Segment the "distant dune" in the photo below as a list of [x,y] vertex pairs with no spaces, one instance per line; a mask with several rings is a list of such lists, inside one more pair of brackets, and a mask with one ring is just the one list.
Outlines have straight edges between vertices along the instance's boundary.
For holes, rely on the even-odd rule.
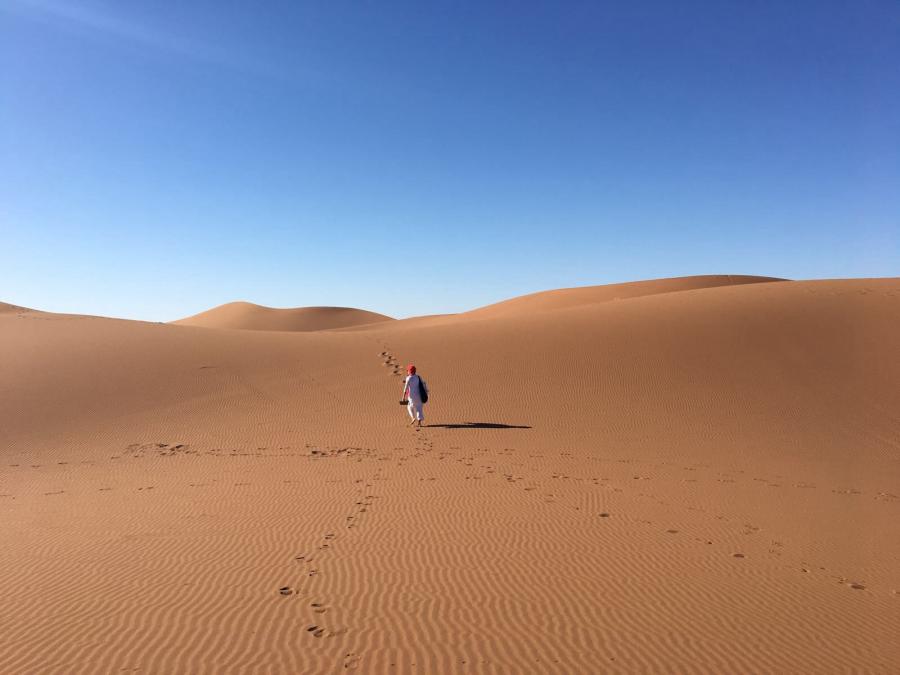
[[782,281],[786,280],[772,277],[737,275],[700,275],[663,279],[551,290],[517,297],[466,312],[466,316],[482,318],[547,311],[621,300],[644,296],[716,287]]
[[[185,320],[188,326],[25,311],[0,305],[0,543],[0,673],[91,672],[454,673],[798,673],[900,673],[900,279],[793,281],[716,275],[544,292],[458,315],[395,320],[368,312],[323,308],[278,311],[237,302]],[[431,390],[425,428],[410,428],[400,397],[406,363],[416,363]]]
[[282,309],[268,307],[246,302],[231,302],[186,318],[172,322],[173,324],[216,328],[266,331],[283,331],[306,332],[335,329],[394,320],[390,317],[373,312],[358,309],[338,307],[306,307]]

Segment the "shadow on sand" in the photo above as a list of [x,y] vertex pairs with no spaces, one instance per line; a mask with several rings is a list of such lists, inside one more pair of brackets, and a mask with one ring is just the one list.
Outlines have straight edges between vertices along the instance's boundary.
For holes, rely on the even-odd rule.
[[531,426],[510,425],[498,423],[478,422],[465,422],[467,423],[447,424],[436,424],[424,425],[425,427],[434,428],[459,429],[531,429]]

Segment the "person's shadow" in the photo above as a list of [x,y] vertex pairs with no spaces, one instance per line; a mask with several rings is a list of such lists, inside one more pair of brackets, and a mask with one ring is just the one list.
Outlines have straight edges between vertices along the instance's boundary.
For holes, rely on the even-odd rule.
[[531,429],[531,426],[521,425],[511,425],[498,423],[482,422],[467,422],[463,423],[443,424],[428,424],[422,426],[433,428],[460,429]]

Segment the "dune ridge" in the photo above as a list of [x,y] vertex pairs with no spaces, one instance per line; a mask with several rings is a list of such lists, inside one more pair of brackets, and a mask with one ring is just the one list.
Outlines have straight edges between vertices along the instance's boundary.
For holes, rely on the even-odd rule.
[[38,311],[24,307],[6,303],[0,302],[0,314],[5,313],[14,313],[33,312]]
[[690,276],[551,290],[520,296],[465,312],[465,315],[475,317],[492,317],[593,305],[597,303],[617,301],[646,296],[724,286],[762,283],[783,282],[788,280],[779,278],[744,275],[697,275]]
[[209,328],[267,331],[284,331],[307,332],[343,328],[393,320],[392,318],[378,313],[352,308],[332,307],[272,308],[241,301],[221,305],[195,315],[171,322],[175,325],[195,326]]
[[[900,413],[900,278],[707,285],[604,301],[558,291],[544,311],[515,310],[385,322],[335,331],[218,330],[90,317],[1,313],[0,366],[0,622],[5,638],[0,672],[104,672],[138,668],[152,672],[651,672],[896,672],[900,667],[898,596],[900,589]],[[408,362],[416,362],[432,393],[424,429],[410,429],[397,402]]]

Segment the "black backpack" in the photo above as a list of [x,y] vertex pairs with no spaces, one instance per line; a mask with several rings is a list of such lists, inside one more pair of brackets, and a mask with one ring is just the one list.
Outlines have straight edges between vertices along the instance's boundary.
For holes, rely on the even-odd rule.
[[424,380],[419,376],[419,388],[420,398],[423,404],[428,402],[428,392]]

